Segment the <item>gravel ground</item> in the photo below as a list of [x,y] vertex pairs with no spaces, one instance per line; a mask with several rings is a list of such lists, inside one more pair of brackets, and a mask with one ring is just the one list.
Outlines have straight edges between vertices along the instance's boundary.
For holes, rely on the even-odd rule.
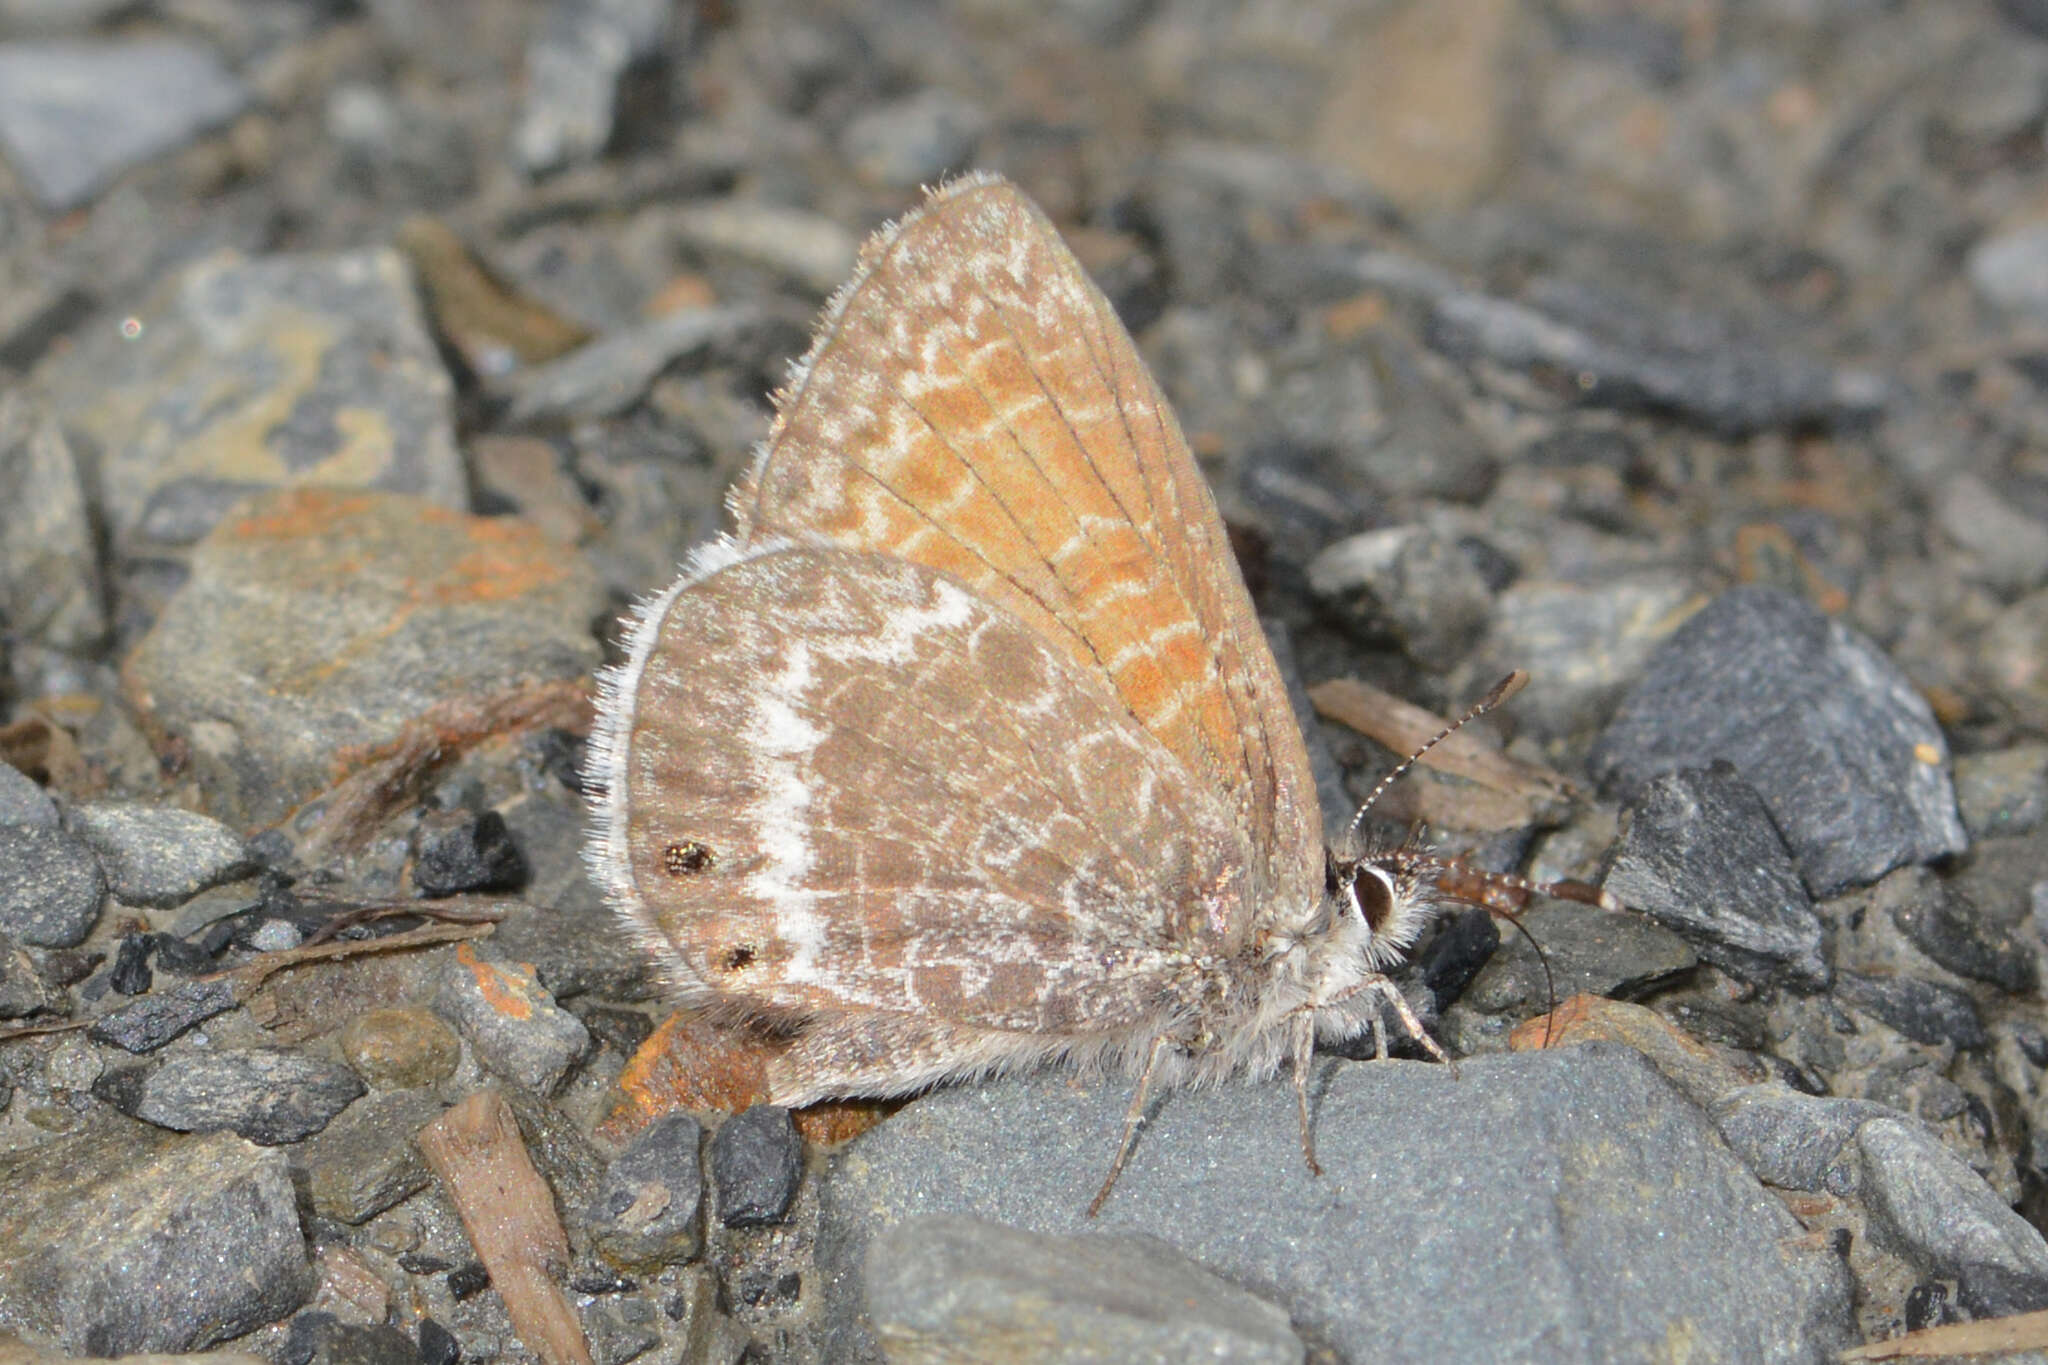
[[[2048,1308],[2048,836],[2048,7],[2028,0],[1349,2],[649,0],[0,0],[0,1360],[202,1351],[281,1362],[1051,1360],[1828,1360],[1857,1341]],[[710,534],[821,307],[870,231],[963,170],[1000,171],[1042,204],[1123,318],[1183,421],[1296,696],[1329,820],[1341,822],[1407,743],[1393,699],[1453,714],[1515,667],[1535,681],[1471,733],[1504,747],[1406,777],[1378,812],[1489,868],[1602,883],[1629,911],[1542,901],[1517,933],[1477,911],[1444,917],[1400,977],[1415,1010],[1464,1066],[1326,1055],[1311,1088],[1323,1177],[1303,1171],[1287,1081],[1164,1096],[1099,1221],[1080,1213],[1115,1148],[1129,1083],[1055,1074],[791,1114],[766,1104],[729,1039],[664,1009],[661,985],[584,873],[581,768],[592,672],[617,652],[619,617]]]

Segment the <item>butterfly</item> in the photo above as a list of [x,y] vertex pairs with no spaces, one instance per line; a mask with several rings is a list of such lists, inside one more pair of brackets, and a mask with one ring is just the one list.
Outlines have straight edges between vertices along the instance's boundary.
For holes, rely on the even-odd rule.
[[1414,844],[1342,853],[1327,848],[1306,748],[1208,487],[1130,336],[1042,212],[1006,180],[982,173],[952,182],[870,241],[782,395],[769,439],[729,498],[732,532],[696,551],[678,581],[633,612],[624,661],[603,675],[588,775],[596,798],[590,860],[621,920],[656,959],[680,1003],[744,1023],[778,1040],[767,1078],[775,1103],[905,1094],[945,1081],[1066,1060],[1138,1075],[1121,1147],[1093,1212],[1124,1165],[1153,1086],[1269,1075],[1291,1060],[1305,1156],[1314,1170],[1305,1079],[1315,1041],[1377,1030],[1382,1003],[1441,1058],[1386,971],[1411,947],[1458,875],[1468,900],[1532,884],[1476,876]]

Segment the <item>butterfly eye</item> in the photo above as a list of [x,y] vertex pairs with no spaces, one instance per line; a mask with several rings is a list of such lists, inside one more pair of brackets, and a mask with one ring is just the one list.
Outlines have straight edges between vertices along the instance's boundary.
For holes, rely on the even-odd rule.
[[1376,932],[1380,931],[1393,915],[1396,895],[1394,885],[1388,874],[1376,866],[1360,865],[1354,873],[1351,889],[1353,902],[1357,904],[1368,927]]

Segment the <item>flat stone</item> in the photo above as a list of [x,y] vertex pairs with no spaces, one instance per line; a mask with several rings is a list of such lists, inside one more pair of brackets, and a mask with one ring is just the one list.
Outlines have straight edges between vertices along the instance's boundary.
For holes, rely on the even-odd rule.
[[1824,988],[1831,977],[1822,923],[1800,878],[1799,871],[1760,796],[1728,763],[1721,762],[1704,769],[1683,769],[1659,776],[1641,787],[1625,814],[1623,835],[1614,850],[1602,888],[1695,944],[1706,959],[1744,979],[1768,979],[1809,991]]
[[2048,1247],[2039,1231],[1997,1197],[1990,1187],[1921,1125],[1905,1119],[1875,1119],[1859,1128],[1856,1144],[1862,1160],[1862,1193],[1873,1218],[1874,1233],[1898,1246],[1913,1263],[1932,1275],[1956,1279],[1961,1304],[1976,1317],[1998,1317],[2048,1308]]
[[53,413],[37,408],[18,392],[0,395],[0,619],[21,636],[65,650],[86,651],[104,641],[109,623],[97,544],[74,453]]
[[43,207],[62,212],[87,202],[124,171],[152,159],[233,118],[249,103],[250,94],[209,47],[166,37],[117,42],[97,36],[89,41],[42,40],[0,44],[0,145]]
[[646,1273],[693,1258],[702,1247],[703,1172],[700,1157],[702,1128],[693,1117],[678,1114],[656,1120],[638,1133],[608,1168],[591,1211],[590,1234],[599,1252],[611,1263],[627,1271]]
[[[467,482],[453,427],[453,386],[432,340],[408,265],[396,250],[380,249],[319,255],[284,255],[253,259],[223,252],[189,266],[134,303],[135,335],[113,327],[88,329],[38,367],[37,377],[73,434],[99,451],[98,497],[114,546],[153,555],[199,542],[238,501],[261,490],[296,485],[383,489],[422,496],[450,510],[467,506]],[[327,581],[328,589],[351,580],[345,573]]]
[[591,3],[551,5],[527,47],[524,85],[525,101],[511,143],[521,165],[531,174],[540,175],[597,158],[613,138],[619,81],[629,67],[660,50],[674,15],[686,14],[656,0],[595,0]]
[[2039,589],[2006,606],[1981,632],[1976,642],[1975,672],[2035,730],[2048,725],[2048,589]]
[[1947,743],[1926,701],[1903,674],[1864,637],[1789,594],[1770,588],[1740,587],[1724,593],[1683,625],[1657,652],[1592,751],[1588,765],[1610,793],[1626,801],[1659,774],[1726,760],[1756,789],[1796,859],[1810,893],[1821,898],[1876,879],[1894,867],[1961,852],[1967,845],[1947,768]]
[[442,1112],[444,1106],[432,1094],[416,1090],[370,1096],[355,1104],[292,1152],[294,1165],[302,1170],[308,1198],[314,1212],[350,1225],[358,1225],[427,1186],[432,1175],[413,1143],[413,1136]]
[[416,831],[412,880],[417,891],[424,896],[437,897],[461,893],[517,889],[526,880],[527,866],[502,814],[494,810],[476,813],[460,809],[429,814]]
[[166,1044],[198,1024],[237,1006],[233,988],[227,980],[217,979],[179,981],[99,1017],[88,1031],[90,1037],[135,1054],[148,1053]]
[[711,1171],[721,1222],[730,1227],[766,1226],[784,1221],[795,1197],[803,1170],[803,1143],[786,1108],[759,1103],[725,1120],[713,1136],[710,1148]]
[[0,1157],[0,1243],[11,1250],[0,1258],[0,1323],[55,1339],[73,1354],[103,1356],[143,1351],[188,1352],[244,1333],[290,1313],[311,1292],[314,1282],[284,1155],[226,1134],[187,1139],[118,1120],[89,1132]]
[[465,942],[444,969],[433,1008],[468,1039],[479,1061],[488,1069],[542,1096],[551,1093],[588,1049],[591,1037],[579,1019],[560,1007],[538,981],[530,964],[483,960]]
[[1458,289],[1437,298],[1426,331],[1433,345],[1460,360],[1528,373],[1574,376],[1574,399],[1586,405],[1675,415],[1731,440],[1791,425],[1839,426],[1866,420],[1883,407],[1889,393],[1876,376],[1836,368],[1771,336],[1739,328],[1729,320],[1563,279],[1538,279],[1517,301]]
[[822,296],[839,287],[853,271],[859,245],[857,237],[841,223],[822,214],[742,197],[695,201],[678,210],[671,221],[681,240],[701,250],[729,253],[783,274]]
[[1520,935],[1503,936],[1501,946],[1478,972],[1461,998],[1473,1008],[1488,1013],[1501,1013],[1523,1005],[1546,1010],[1560,1000],[1581,994],[1628,999],[1649,993],[1696,967],[1700,957],[1684,939],[1648,918],[1575,904],[1546,902],[1533,906],[1519,917],[1541,953]]
[[1319,595],[1372,623],[1389,627],[1407,654],[1432,671],[1446,671],[1465,656],[1487,624],[1493,596],[1477,567],[1456,542],[1418,525],[1369,530],[1326,547],[1308,566],[1309,584]]
[[987,114],[977,105],[946,89],[928,88],[901,98],[875,103],[849,119],[837,136],[841,155],[854,174],[871,185],[903,191],[942,181],[947,174],[966,169],[989,122]]
[[2048,578],[2048,524],[2022,510],[2023,502],[1994,488],[1976,473],[1965,471],[1944,484],[1936,510],[1938,524],[1961,551],[1966,575],[1985,582],[2002,594],[2015,595],[2040,587]]
[[1301,1334],[1345,1359],[1631,1359],[1657,1353],[1678,1321],[1706,1359],[1826,1361],[1851,1340],[1849,1276],[1831,1252],[1795,1250],[1803,1229],[1733,1156],[1705,1118],[1630,1050],[1599,1044],[1467,1060],[1458,1070],[1409,1062],[1334,1063],[1320,1068],[1311,1089],[1322,1178],[1305,1172],[1286,1082],[1163,1096],[1098,1221],[1083,1213],[1116,1148],[1130,1083],[1078,1084],[1059,1073],[938,1091],[836,1153],[822,1188],[819,1241],[828,1359],[874,1361],[877,1345],[860,1321],[862,1260],[871,1241],[909,1209],[970,1215],[1045,1234],[1139,1232],[1161,1237],[1208,1269],[1283,1307]]
[[1845,1196],[1855,1187],[1854,1144],[1861,1125],[1875,1118],[1900,1118],[1897,1110],[1863,1099],[1806,1096],[1778,1084],[1739,1087],[1721,1097],[1712,1110],[1721,1134],[1761,1181],[1780,1188],[1804,1191],[1826,1190]]
[[1903,975],[1879,975],[1845,971],[1837,974],[1834,991],[1838,999],[1869,1014],[1914,1041],[1934,1046],[1947,1045],[1963,1050],[1983,1048],[1991,1041],[1973,1001],[1963,991],[1918,977]]
[[413,1008],[374,1009],[350,1021],[342,1030],[340,1045],[348,1064],[369,1084],[383,1089],[401,1089],[434,1085],[453,1076],[462,1054],[458,1038],[442,1021],[426,1010]]
[[1524,668],[1540,681],[1513,699],[1515,724],[1541,736],[1564,738],[1591,734],[1604,723],[1655,652],[1705,600],[1689,580],[1673,574],[1649,572],[1611,583],[1587,585],[1540,581],[1515,584],[1496,597],[1487,634],[1479,650],[1485,678],[1497,677]]
[[1954,779],[1960,815],[1972,841],[2029,834],[2048,821],[2048,744],[2033,743],[1986,753],[1961,756],[1956,759]]
[[638,404],[657,375],[689,360],[701,361],[758,333],[765,322],[762,313],[751,308],[697,308],[680,310],[592,341],[558,360],[523,369],[511,383],[510,420],[518,424],[613,416]]
[[99,917],[106,900],[107,885],[100,861],[85,842],[53,824],[0,824],[0,929],[23,943],[41,947],[72,947],[83,941]]
[[2034,996],[2042,978],[2037,952],[2004,926],[1996,923],[1965,895],[1951,888],[1936,887],[1933,895],[1914,898],[1893,910],[1893,920],[1914,946],[1935,963],[1958,976],[1991,984],[2013,996]]
[[140,1066],[107,1072],[94,1083],[93,1095],[135,1118],[180,1132],[208,1132],[227,1129],[263,1146],[296,1142],[318,1132],[367,1089],[348,1068],[298,1053],[261,1049],[228,1051],[191,1050]]
[[957,1215],[908,1218],[878,1234],[868,1249],[862,1276],[873,1333],[892,1361],[968,1358],[991,1365],[1029,1365],[1033,1362],[1096,1360],[1167,1365],[1203,1360],[1292,1365],[1306,1357],[1284,1310],[1212,1273],[1155,1238],[1116,1235],[1054,1236]]
[[49,990],[28,954],[4,933],[0,933],[0,1019],[22,1018],[47,1008],[52,1003]]
[[384,493],[307,489],[266,494],[222,526],[192,555],[192,578],[129,657],[123,676],[139,708],[159,731],[181,738],[209,808],[245,827],[274,822],[419,726],[458,743],[528,705],[539,706],[589,672],[599,658],[589,626],[603,602],[595,576],[580,557],[518,521],[468,517],[419,499]]
[[242,836],[210,816],[182,809],[131,802],[102,801],[73,806],[66,817],[70,829],[97,853],[114,896],[125,904],[164,908],[179,906],[204,890],[243,877],[258,867]]
[[60,819],[55,804],[36,782],[9,764],[0,763],[0,828],[19,825],[56,826]]

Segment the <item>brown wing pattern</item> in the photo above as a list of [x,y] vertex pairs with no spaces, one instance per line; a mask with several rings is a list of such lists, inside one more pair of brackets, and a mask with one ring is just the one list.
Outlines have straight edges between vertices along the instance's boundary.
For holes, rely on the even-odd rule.
[[1264,895],[1305,902],[1321,890],[1321,826],[1308,764],[1274,664],[1229,551],[1212,499],[1172,416],[1113,311],[1036,208],[1005,182],[977,179],[955,183],[870,245],[860,273],[838,300],[784,405],[764,456],[733,502],[742,542],[817,541],[904,558],[941,570],[1016,614],[1079,665],[1106,678],[1127,710],[1253,833],[1254,874]]
[[774,550],[718,569],[675,592],[646,628],[660,630],[633,680],[619,829],[609,850],[628,913],[689,994],[798,1015],[874,1010],[975,1027],[1046,1033],[1117,1031],[1163,1017],[1178,982],[1242,920],[1247,851],[1222,804],[1128,716],[1112,693],[1014,617],[942,575],[906,562],[824,548]]

